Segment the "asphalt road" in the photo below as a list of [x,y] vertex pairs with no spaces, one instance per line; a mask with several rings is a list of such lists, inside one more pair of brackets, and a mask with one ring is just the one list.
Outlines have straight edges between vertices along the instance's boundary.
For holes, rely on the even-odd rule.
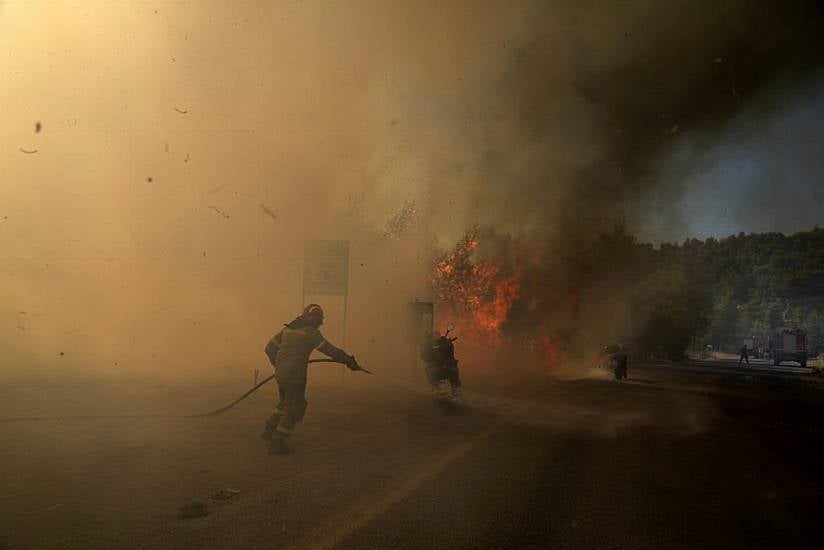
[[[0,548],[472,548],[824,548],[824,527],[821,523],[824,482],[824,396],[815,377],[788,371],[757,372],[730,363],[633,367],[626,383],[596,375],[575,380],[544,379],[527,384],[469,383],[464,406],[455,410],[439,407],[416,385],[384,379],[348,378],[345,386],[318,381],[310,394],[310,411],[293,440],[295,455],[272,458],[256,435],[271,403],[269,394],[257,396],[240,408],[216,419],[57,421],[0,424]],[[172,402],[199,408],[227,388],[218,388],[186,401],[186,388],[165,390]],[[176,519],[176,508],[192,498],[208,504],[210,514],[196,519]],[[228,500],[210,500],[209,494],[223,487],[241,491]]]

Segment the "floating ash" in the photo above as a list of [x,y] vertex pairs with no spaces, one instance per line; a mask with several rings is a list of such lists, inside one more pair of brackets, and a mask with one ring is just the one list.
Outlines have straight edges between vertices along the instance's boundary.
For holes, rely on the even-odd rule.
[[387,223],[383,232],[384,239],[398,240],[405,236],[408,232],[415,224],[418,218],[418,212],[414,201],[407,201],[403,206]]

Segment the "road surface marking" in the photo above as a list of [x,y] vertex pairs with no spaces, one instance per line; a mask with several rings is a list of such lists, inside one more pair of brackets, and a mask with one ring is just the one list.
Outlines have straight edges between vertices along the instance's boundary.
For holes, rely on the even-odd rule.
[[386,512],[390,507],[398,503],[445,469],[448,465],[462,457],[497,431],[497,427],[493,426],[448,451],[446,454],[440,455],[426,463],[409,477],[389,489],[389,491],[376,499],[365,500],[332,517],[326,524],[298,542],[287,547],[289,550],[298,549],[326,550],[331,549],[355,532]]

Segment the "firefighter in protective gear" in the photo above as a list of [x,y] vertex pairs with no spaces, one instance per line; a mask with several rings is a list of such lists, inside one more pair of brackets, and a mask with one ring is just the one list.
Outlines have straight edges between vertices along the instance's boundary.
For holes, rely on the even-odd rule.
[[303,419],[308,404],[305,398],[308,361],[311,354],[315,349],[322,352],[334,361],[342,363],[352,370],[356,370],[360,368],[354,357],[326,341],[319,330],[323,322],[324,316],[322,308],[316,304],[311,304],[303,310],[302,314],[283,327],[267,344],[265,352],[275,369],[279,400],[275,411],[266,423],[262,437],[271,441],[270,454],[286,454],[292,451],[285,443],[298,423]]
[[436,392],[440,389],[441,380],[449,380],[453,397],[459,397],[461,390],[461,384],[458,367],[458,362],[455,357],[453,339],[434,331],[429,342],[424,345],[421,351],[421,355],[426,367],[427,380]]

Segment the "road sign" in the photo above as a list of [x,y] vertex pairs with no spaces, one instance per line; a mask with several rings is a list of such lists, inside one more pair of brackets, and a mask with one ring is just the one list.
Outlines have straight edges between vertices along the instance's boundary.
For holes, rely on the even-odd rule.
[[335,295],[346,296],[348,292],[349,241],[312,240],[305,242],[304,253],[304,295]]

